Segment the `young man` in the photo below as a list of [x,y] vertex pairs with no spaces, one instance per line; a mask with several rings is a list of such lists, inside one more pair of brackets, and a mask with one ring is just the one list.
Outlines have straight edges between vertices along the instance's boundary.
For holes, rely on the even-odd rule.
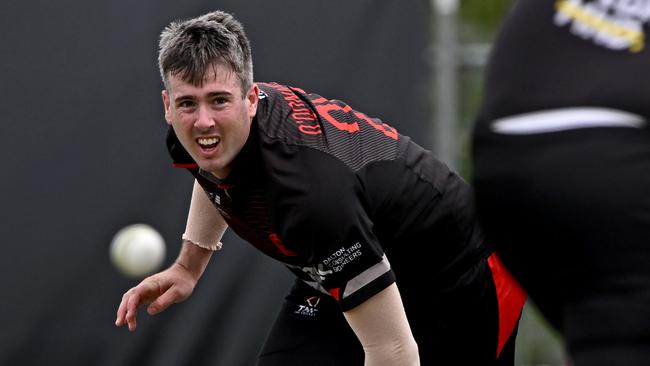
[[645,43],[650,19],[650,1],[520,0],[515,4],[494,47],[488,71],[484,104],[474,129],[474,181],[479,212],[489,241],[497,246],[498,253],[548,320],[563,334],[574,365],[650,365],[650,216],[650,134],[646,124],[650,113],[650,53]]
[[514,336],[524,297],[486,246],[473,214],[471,193],[466,183],[426,151],[389,126],[340,102],[276,83],[254,83],[250,47],[241,25],[230,14],[216,12],[168,26],[161,35],[159,65],[164,84],[163,99],[166,121],[171,125],[167,143],[175,165],[189,170],[196,180],[182,249],[176,262],[168,269],[146,279],[125,293],[118,310],[116,323],[135,331],[137,307],[148,302],[151,315],[189,297],[227,225],[258,249],[286,265],[298,277],[259,357],[259,365],[394,365],[443,364],[512,365]]

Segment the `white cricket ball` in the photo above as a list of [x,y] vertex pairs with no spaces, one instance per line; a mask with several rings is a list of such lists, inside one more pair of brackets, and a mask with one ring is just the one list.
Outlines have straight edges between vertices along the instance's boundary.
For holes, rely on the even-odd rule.
[[110,257],[113,264],[126,276],[140,278],[152,273],[160,268],[165,258],[166,248],[164,239],[159,232],[150,226],[145,224],[133,224],[123,228],[116,233],[110,245]]

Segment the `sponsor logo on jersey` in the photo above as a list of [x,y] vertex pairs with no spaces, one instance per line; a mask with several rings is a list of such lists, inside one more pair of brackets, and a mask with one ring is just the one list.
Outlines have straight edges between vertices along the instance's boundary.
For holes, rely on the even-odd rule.
[[334,273],[340,272],[349,264],[360,257],[361,257],[362,253],[360,242],[357,242],[348,247],[342,246],[333,252],[325,259],[320,263],[315,266],[305,266],[305,267],[290,265],[289,266],[300,270],[306,274],[316,282],[321,283],[330,275]]
[[334,272],[338,272],[342,271],[345,266],[361,256],[362,255],[361,246],[359,242],[354,243],[354,244],[347,248],[343,246],[338,249],[326,258],[322,263],[324,265],[331,269]]
[[313,296],[306,299],[304,304],[299,304],[297,309],[294,312],[295,314],[313,317],[317,315],[318,310],[318,306],[320,302],[320,296]]
[[645,46],[645,35],[644,26],[647,26],[650,20],[650,0],[556,0],[555,5],[556,13],[553,21],[557,26],[568,27],[573,34],[581,38],[589,40],[598,45],[613,50],[627,50],[633,53],[637,53],[643,50]]

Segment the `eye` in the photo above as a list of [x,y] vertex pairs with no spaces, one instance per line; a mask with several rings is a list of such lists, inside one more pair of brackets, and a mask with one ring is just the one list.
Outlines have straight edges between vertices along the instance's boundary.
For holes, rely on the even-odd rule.
[[178,103],[178,108],[186,109],[191,108],[194,106],[194,102],[190,100],[183,100]]
[[226,104],[228,102],[228,98],[224,97],[216,97],[215,99],[214,97],[213,103],[218,106],[221,105]]

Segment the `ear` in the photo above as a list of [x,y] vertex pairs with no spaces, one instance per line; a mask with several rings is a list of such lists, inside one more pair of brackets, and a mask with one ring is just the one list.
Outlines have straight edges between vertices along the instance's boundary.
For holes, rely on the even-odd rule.
[[259,88],[257,84],[253,83],[246,97],[248,101],[249,106],[248,107],[249,117],[252,118],[256,115],[257,107],[259,99]]
[[163,90],[162,91],[162,99],[164,107],[165,119],[170,126],[172,123],[171,103],[170,98],[168,91],[165,89]]

